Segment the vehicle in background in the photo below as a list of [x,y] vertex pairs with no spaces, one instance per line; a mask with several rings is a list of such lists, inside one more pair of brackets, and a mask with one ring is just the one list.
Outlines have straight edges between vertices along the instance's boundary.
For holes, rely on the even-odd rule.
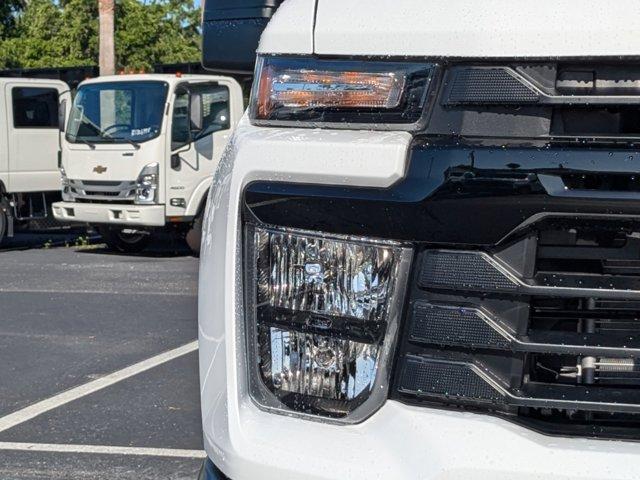
[[96,78],[80,83],[64,131],[61,168],[63,201],[53,204],[54,215],[59,221],[87,223],[97,228],[105,241],[111,248],[124,252],[138,252],[146,246],[153,232],[163,228],[184,237],[195,252],[199,251],[201,219],[212,177],[230,135],[243,112],[243,101],[240,86],[234,79],[225,76],[142,74]]
[[[640,121],[640,15],[627,15],[638,5],[633,1],[570,0],[559,2],[484,0],[286,0],[261,34],[252,99],[217,173],[204,222],[199,285],[199,348],[204,445],[208,456],[201,479],[263,480],[494,479],[633,480],[640,471]],[[217,54],[206,37],[216,28],[219,43],[236,42],[236,31],[214,16],[216,0],[207,0],[204,21],[204,60],[215,67]],[[256,8],[258,0],[237,3]]]
[[0,78],[0,244],[6,236],[12,236],[15,228],[26,228],[34,220],[51,219],[51,202],[60,199],[60,181],[58,168],[59,154],[58,107],[60,100],[70,98],[68,86],[62,81],[18,78]]

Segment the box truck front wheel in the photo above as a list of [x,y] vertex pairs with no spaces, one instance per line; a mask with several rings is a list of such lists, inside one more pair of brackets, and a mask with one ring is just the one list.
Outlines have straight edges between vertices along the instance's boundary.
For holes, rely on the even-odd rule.
[[150,232],[125,228],[116,228],[104,226],[99,226],[98,230],[107,246],[113,250],[124,253],[137,253],[143,250],[149,244],[151,236]]
[[3,208],[0,205],[0,244],[2,244],[7,232],[7,227],[8,223],[7,216]]
[[195,256],[199,256],[201,245],[202,227],[203,221],[204,209],[201,209],[191,225],[191,226],[187,232],[185,238],[187,244]]

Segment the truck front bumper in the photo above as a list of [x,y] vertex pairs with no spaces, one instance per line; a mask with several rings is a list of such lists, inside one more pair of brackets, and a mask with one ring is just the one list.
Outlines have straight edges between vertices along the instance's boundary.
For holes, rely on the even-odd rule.
[[94,224],[111,224],[145,226],[165,226],[165,205],[94,204],[71,202],[57,202],[52,205],[54,217],[61,222],[78,222]]
[[636,480],[640,469],[640,445],[636,443],[545,436],[501,419],[485,415],[408,406],[396,401],[388,401],[382,409],[362,424],[347,427],[310,422],[259,411],[254,405],[247,403],[242,406],[243,411],[231,425],[232,432],[224,425],[205,424],[205,428],[219,428],[206,440],[208,453],[216,464],[209,462],[201,478],[205,480],[283,480],[287,479],[324,480],[363,479],[450,480],[544,480],[548,479],[573,480]]

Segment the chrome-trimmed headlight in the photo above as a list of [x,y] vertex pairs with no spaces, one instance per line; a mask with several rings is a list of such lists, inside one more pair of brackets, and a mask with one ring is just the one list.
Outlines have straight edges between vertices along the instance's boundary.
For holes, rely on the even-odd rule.
[[261,56],[258,60],[250,107],[250,119],[255,125],[330,126],[334,128],[401,129],[410,130],[422,126],[430,97],[430,86],[437,70],[434,63],[417,63],[365,60],[332,60],[270,56]]
[[386,400],[389,386],[391,365],[413,249],[394,242],[248,224],[246,228],[246,322],[250,392],[254,401],[263,409],[312,419],[345,423],[356,423],[365,419],[377,410]]
[[59,168],[61,184],[61,196],[63,201],[73,201],[73,197],[70,191],[70,182],[67,176],[66,171],[61,165]]
[[157,200],[158,181],[159,169],[159,165],[157,162],[145,166],[139,174],[136,184],[135,204],[154,204]]

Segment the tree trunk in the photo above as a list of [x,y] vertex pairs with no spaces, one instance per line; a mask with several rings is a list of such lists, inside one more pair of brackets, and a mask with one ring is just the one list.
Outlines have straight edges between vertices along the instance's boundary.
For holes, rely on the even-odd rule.
[[115,0],[99,0],[99,61],[100,75],[113,75],[115,72],[115,58],[114,35],[114,20]]

